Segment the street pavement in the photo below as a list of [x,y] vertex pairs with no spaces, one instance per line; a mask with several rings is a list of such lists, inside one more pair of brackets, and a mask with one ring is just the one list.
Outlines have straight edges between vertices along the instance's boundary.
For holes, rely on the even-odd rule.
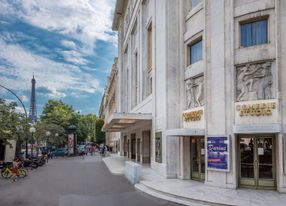
[[30,171],[27,177],[14,183],[9,180],[0,179],[0,206],[150,206],[173,205],[171,203],[145,195],[135,190],[132,184],[127,181],[123,175],[112,175],[107,168],[99,156],[89,156],[82,159],[81,157],[69,158],[62,158],[50,160],[49,163],[41,167],[36,170]]

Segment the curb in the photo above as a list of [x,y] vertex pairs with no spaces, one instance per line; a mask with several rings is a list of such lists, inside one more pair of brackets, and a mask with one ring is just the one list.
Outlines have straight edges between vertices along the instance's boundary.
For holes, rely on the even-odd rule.
[[124,170],[122,171],[116,171],[112,170],[109,166],[109,164],[107,164],[105,158],[102,158],[102,160],[108,169],[111,174],[116,175],[124,175]]
[[142,192],[148,195],[161,199],[178,204],[189,206],[235,206],[237,205],[232,205],[214,202],[207,201],[198,199],[182,197],[180,196],[168,193],[152,188],[141,183],[137,183],[139,184],[135,184],[135,188],[141,192]]

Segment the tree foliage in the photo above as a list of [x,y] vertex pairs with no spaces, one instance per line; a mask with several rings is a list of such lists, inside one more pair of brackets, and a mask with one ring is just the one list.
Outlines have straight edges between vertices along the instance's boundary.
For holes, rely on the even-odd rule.
[[28,122],[26,120],[24,115],[16,112],[16,108],[17,104],[14,102],[8,103],[3,99],[0,98],[0,139],[7,143],[9,139],[10,140],[14,139],[17,140],[22,140],[26,138],[26,134],[28,126]]
[[41,121],[46,123],[49,124],[54,124],[62,126],[67,132],[68,126],[72,124],[77,125],[77,124],[79,120],[79,116],[70,105],[68,105],[61,101],[53,100],[49,100],[47,104],[44,107],[41,118]]
[[102,132],[102,128],[104,124],[104,121],[102,119],[98,118],[96,121],[96,143],[100,144],[101,143],[105,143],[105,134],[106,133]]
[[77,141],[79,142],[83,142],[87,140],[94,142],[101,143],[105,142],[105,134],[101,130],[104,123],[103,120],[99,119],[96,115],[93,114],[81,115],[74,110],[72,106],[68,105],[61,101],[55,100],[49,100],[44,107],[41,117],[41,121],[38,126],[39,134],[38,138],[43,138],[47,130],[51,131],[51,136],[57,132],[57,133],[61,134],[58,138],[62,140],[55,140],[53,143],[56,144],[60,144],[64,138],[66,140],[68,132],[68,125],[76,125]]
[[[62,126],[50,123],[45,123],[41,122],[37,124],[36,127],[35,139],[41,141],[47,142],[48,145],[53,145],[58,147],[63,146],[65,145],[66,141],[66,132],[64,128]],[[46,133],[48,130],[50,133],[49,137],[48,135],[47,137]]]

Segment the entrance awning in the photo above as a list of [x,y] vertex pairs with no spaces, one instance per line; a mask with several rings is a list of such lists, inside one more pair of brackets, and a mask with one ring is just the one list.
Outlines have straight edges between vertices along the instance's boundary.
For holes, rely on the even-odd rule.
[[105,132],[119,132],[124,130],[139,123],[150,122],[152,121],[152,114],[146,113],[113,113],[108,120],[104,125],[102,129]]
[[205,134],[205,130],[203,129],[198,129],[182,128],[176,128],[178,129],[173,129],[167,130],[166,135],[169,136],[204,136]]

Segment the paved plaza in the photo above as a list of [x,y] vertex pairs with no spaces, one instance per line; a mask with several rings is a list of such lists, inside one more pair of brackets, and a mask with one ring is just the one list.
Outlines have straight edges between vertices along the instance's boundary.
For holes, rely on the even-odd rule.
[[[201,206],[208,205],[223,206],[221,205],[230,206],[285,206],[286,204],[286,195],[275,191],[262,190],[244,189],[228,189],[209,186],[200,182],[191,180],[167,179],[161,176],[147,165],[143,165],[142,168],[142,178],[139,184],[134,185],[138,190],[155,197],[163,199],[183,205],[194,206]],[[103,159],[111,173],[118,174],[123,174],[124,170],[125,161],[130,161],[126,158],[115,155],[112,155]]]
[[123,175],[115,175],[111,174],[99,156],[87,157],[83,160],[79,157],[73,158],[63,158],[51,160],[48,164],[28,173],[30,174],[25,179],[21,179],[15,183],[8,180],[0,179],[0,206],[86,206],[143,206],[147,205],[149,206],[172,205],[167,202],[145,195],[135,190],[135,188],[127,181]]

